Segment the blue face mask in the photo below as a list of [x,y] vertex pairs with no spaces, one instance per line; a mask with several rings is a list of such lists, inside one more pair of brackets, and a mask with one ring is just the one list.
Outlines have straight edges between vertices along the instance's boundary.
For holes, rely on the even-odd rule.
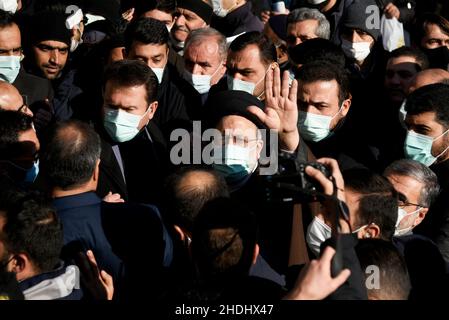
[[416,133],[413,131],[408,131],[407,137],[406,137],[404,149],[406,157],[413,160],[417,161],[427,166],[431,166],[435,161],[449,149],[449,146],[442,152],[438,156],[433,156],[431,152],[432,150],[433,142],[438,139],[445,135],[449,130],[446,130],[443,134],[435,138],[430,137],[420,134]]
[[141,119],[144,118],[151,109],[151,105],[142,116],[132,114],[119,109],[117,110],[104,107],[105,112],[104,119],[104,126],[106,130],[112,139],[118,142],[125,142],[131,140],[138,134],[140,130],[138,129]]
[[300,111],[298,120],[300,135],[307,141],[318,142],[330,136],[331,132],[330,125],[333,119],[342,111],[342,106],[337,113],[333,116],[327,116],[315,114],[307,112]]
[[30,184],[34,182],[38,175],[39,171],[39,160],[36,160],[33,164],[29,169],[24,168],[10,161],[7,161],[8,163],[17,169],[23,172],[25,172],[25,175],[23,181],[24,182],[28,184]]
[[16,79],[20,70],[20,63],[21,57],[19,56],[0,56],[0,80],[5,81],[9,83],[13,83]]
[[[264,80],[266,75],[270,69],[270,66],[266,71],[263,77],[256,83],[254,83],[234,78],[228,74],[227,79],[228,89],[230,90],[243,91],[248,93],[252,95],[254,95],[254,91],[257,86],[258,85]],[[264,91],[256,98],[260,99],[260,98],[264,93]]]
[[212,157],[213,165],[212,163],[213,168],[223,176],[229,184],[234,184],[243,180],[255,170],[256,166],[250,159],[250,153],[251,149],[231,144],[224,146],[217,146],[214,150],[214,156]]

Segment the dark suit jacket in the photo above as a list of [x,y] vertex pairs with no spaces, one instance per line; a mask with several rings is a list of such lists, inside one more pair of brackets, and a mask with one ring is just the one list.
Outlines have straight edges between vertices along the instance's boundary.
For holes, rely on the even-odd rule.
[[53,97],[53,90],[50,81],[46,79],[27,73],[22,66],[17,77],[13,84],[18,90],[21,94],[26,96],[27,102],[30,108],[35,109],[36,103],[41,102],[47,99],[51,100]]

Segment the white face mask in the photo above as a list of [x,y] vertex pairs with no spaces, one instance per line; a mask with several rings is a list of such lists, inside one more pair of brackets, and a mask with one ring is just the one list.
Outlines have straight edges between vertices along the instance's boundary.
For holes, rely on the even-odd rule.
[[140,131],[138,127],[142,118],[144,118],[152,108],[150,105],[143,115],[135,115],[119,109],[113,109],[105,107],[104,108],[105,113],[104,118],[104,126],[106,130],[112,139],[118,142],[125,142],[133,139]]
[[420,208],[414,211],[409,213],[405,210],[402,208],[398,208],[398,216],[396,225],[396,229],[394,235],[395,236],[400,236],[405,234],[409,232],[413,229],[413,226],[409,226],[405,228],[399,229],[400,223],[405,217],[419,213],[423,208],[420,207]]
[[199,75],[193,74],[186,70],[184,70],[184,79],[190,83],[200,94],[204,94],[208,92],[209,92],[211,85],[211,80],[217,73],[220,69],[222,62],[220,62],[220,64],[212,75]]
[[[254,91],[257,86],[258,85],[263,81],[270,68],[271,67],[269,67],[262,78],[256,83],[254,83],[234,78],[230,76],[227,76],[227,82],[229,91],[230,90],[243,91],[248,93],[252,95],[254,95]],[[257,97],[258,98],[259,98],[263,95],[264,91]]]
[[312,252],[314,252],[317,257],[320,253],[320,247],[323,242],[328,239],[332,237],[332,232],[331,228],[320,219],[315,217],[309,225],[307,230],[306,241],[308,245]]
[[300,133],[303,138],[307,141],[318,142],[328,137],[331,133],[330,125],[333,119],[342,111],[343,105],[342,105],[337,113],[333,116],[328,116],[315,114],[307,112],[300,111],[298,120]]
[[164,68],[155,68],[151,67],[152,70],[155,74],[158,80],[158,83],[161,84],[163,78]]
[[17,11],[18,5],[18,1],[16,0],[0,0],[0,9],[5,11],[10,12],[13,14]]
[[71,40],[70,51],[70,52],[74,52],[78,47],[79,45],[83,43],[82,37],[79,41],[72,38]]
[[237,4],[236,2],[231,8],[227,9],[225,9],[222,7],[221,0],[212,0],[213,11],[215,15],[216,15],[219,17],[226,17],[229,13]]
[[369,42],[356,42],[354,43],[349,41],[345,39],[342,39],[342,43],[341,47],[345,55],[349,58],[354,59],[359,62],[363,61],[367,58],[371,51],[371,43]]
[[413,131],[408,131],[404,146],[405,152],[406,157],[413,160],[417,161],[427,166],[430,166],[437,161],[437,159],[443,155],[449,148],[448,145],[439,155],[435,156],[432,155],[432,150],[433,142],[442,137],[449,132],[447,129],[443,134],[435,138],[420,134],[416,133]]

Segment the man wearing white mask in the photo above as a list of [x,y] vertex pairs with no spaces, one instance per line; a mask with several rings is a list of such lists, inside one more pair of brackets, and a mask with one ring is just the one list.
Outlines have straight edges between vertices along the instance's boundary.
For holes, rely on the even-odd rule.
[[156,124],[151,121],[158,107],[157,96],[158,82],[156,76],[148,66],[141,61],[123,60],[111,64],[105,72],[104,80],[103,105],[103,121],[96,126],[102,140],[102,149],[99,180],[97,194],[102,198],[110,192],[119,193],[124,200],[142,203],[155,203],[159,200],[167,163],[168,157],[165,152],[165,141]]
[[186,42],[184,57],[185,68],[183,76],[185,80],[189,82],[201,96],[203,104],[207,98],[208,93],[211,87],[220,81],[226,71],[226,58],[227,50],[226,41],[223,35],[213,28],[202,28],[191,32]]
[[339,67],[324,61],[318,61],[304,64],[297,73],[298,85],[298,101],[299,117],[298,126],[300,134],[313,154],[318,158],[327,157],[336,159],[343,170],[362,165],[371,168],[376,166],[376,155],[366,140],[353,138],[361,136],[354,127],[351,112],[352,97],[349,88],[349,80],[344,70]]
[[125,49],[123,54],[125,58],[132,60],[139,60],[144,62],[155,74],[159,83],[157,100],[159,104],[158,108],[154,116],[154,120],[161,129],[165,129],[166,126],[170,127],[170,123],[181,120],[188,120],[188,116],[186,110],[184,96],[172,81],[174,71],[172,66],[168,64],[169,46],[169,34],[164,23],[155,19],[142,17],[132,22],[127,28],[125,32]]
[[449,112],[448,104],[449,96],[449,85],[438,83],[425,86],[416,90],[407,97],[407,101],[405,107],[407,113],[405,121],[408,131],[404,146],[404,150],[407,158],[415,160],[429,167],[437,176],[441,188],[441,192],[430,209],[426,219],[420,227],[420,233],[432,239],[438,246],[445,260],[449,262],[449,226],[448,222],[449,213],[447,202],[449,195]]
[[277,54],[276,49],[272,42],[263,34],[259,32],[248,32],[238,37],[231,43],[228,54],[227,61],[227,77],[222,80],[212,91],[229,90],[233,90],[244,91],[256,97],[260,100],[265,100],[265,81],[267,73],[277,67]]
[[214,15],[211,21],[211,26],[217,29],[227,37],[237,36],[245,32],[257,31],[262,33],[264,26],[262,22],[252,11],[252,4],[250,1],[242,0],[212,0]]
[[406,159],[402,159],[394,162],[384,170],[384,175],[390,181],[395,189],[398,193],[399,203],[398,219],[396,225],[395,236],[411,235],[414,228],[420,224],[425,218],[433,201],[435,200],[439,193],[439,186],[437,177],[434,172],[424,165],[416,161]]

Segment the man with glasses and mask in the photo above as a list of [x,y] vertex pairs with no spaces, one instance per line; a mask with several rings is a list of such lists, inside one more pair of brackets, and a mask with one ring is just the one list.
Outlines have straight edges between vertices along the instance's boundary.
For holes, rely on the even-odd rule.
[[441,188],[441,192],[429,210],[427,217],[416,231],[432,239],[438,246],[446,261],[449,261],[449,241],[448,232],[449,228],[448,219],[449,213],[447,203],[449,188],[448,182],[449,176],[449,109],[447,109],[449,97],[449,86],[444,84],[437,83],[425,86],[416,90],[407,97],[407,101],[405,107],[406,114],[405,123],[408,131],[404,146],[404,150],[407,158],[415,160],[429,167],[436,175]]

